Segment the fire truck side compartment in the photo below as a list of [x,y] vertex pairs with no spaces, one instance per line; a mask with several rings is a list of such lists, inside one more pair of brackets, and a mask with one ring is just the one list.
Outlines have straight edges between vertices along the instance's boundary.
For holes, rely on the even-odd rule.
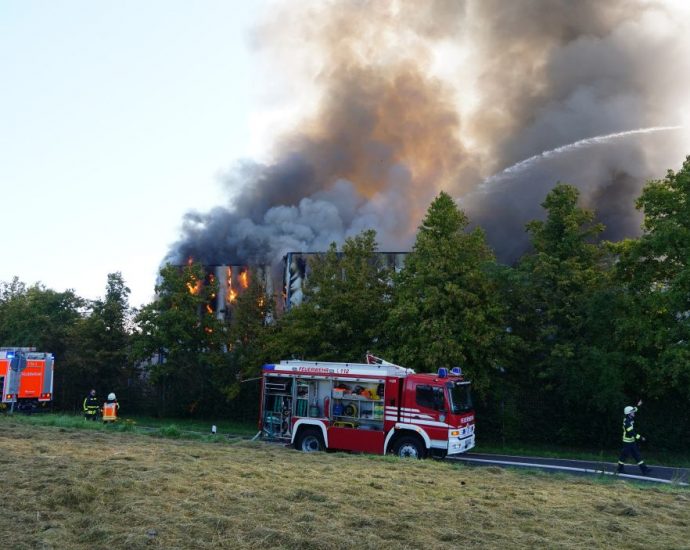
[[433,451],[438,454],[463,452],[474,446],[474,415],[468,410],[459,415],[450,410],[446,389],[448,375],[421,374],[386,362],[361,364],[297,361],[292,360],[273,365],[265,365],[263,370],[260,427],[263,436],[292,442],[299,447],[305,433],[319,433],[324,445],[328,448],[380,454],[403,447],[400,442],[404,439],[408,448],[413,441],[419,447],[415,454],[421,457]]

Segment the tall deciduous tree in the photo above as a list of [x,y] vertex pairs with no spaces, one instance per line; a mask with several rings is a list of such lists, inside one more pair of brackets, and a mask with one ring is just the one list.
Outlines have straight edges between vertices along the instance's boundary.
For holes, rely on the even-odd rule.
[[2,345],[15,346],[36,347],[62,357],[66,349],[66,335],[72,326],[80,317],[80,312],[87,303],[71,290],[58,292],[39,284],[28,287],[15,278],[11,283],[5,283],[0,291],[0,340]]
[[156,288],[157,298],[150,304],[143,307],[135,319],[138,327],[134,344],[135,356],[143,363],[158,391],[158,413],[163,414],[178,414],[199,412],[200,406],[213,399],[217,393],[212,384],[212,372],[223,359],[224,346],[226,338],[224,326],[207,307],[217,291],[214,284],[203,284],[205,274],[201,265],[194,264],[182,267],[167,265],[160,270],[160,281]]
[[632,365],[639,367],[636,383],[650,395],[661,397],[671,390],[678,392],[686,400],[690,398],[690,156],[678,172],[669,171],[664,179],[651,181],[645,187],[635,206],[644,211],[643,235],[638,239],[624,241],[613,248],[620,254],[616,274],[626,291],[628,315],[621,319],[618,326],[621,337],[620,345],[629,355]]
[[75,323],[68,340],[69,347],[66,356],[66,373],[72,381],[73,400],[83,396],[92,387],[98,389],[101,396],[111,391],[115,392],[126,407],[132,407],[130,389],[136,385],[136,378],[130,355],[131,315],[128,298],[130,290],[126,285],[120,272],[108,274],[105,297],[94,301],[90,305],[91,311]]
[[[232,317],[228,332],[228,352],[216,370],[214,378],[216,385],[228,400],[239,400],[234,405],[253,411],[258,404],[257,384],[252,384],[259,375],[261,366],[269,360],[266,349],[267,328],[273,317],[272,297],[267,295],[267,290],[257,272],[249,276],[248,287],[238,297],[232,309]],[[248,386],[243,385],[247,381]]]
[[[612,304],[603,247],[597,241],[604,226],[594,222],[594,213],[578,206],[579,192],[573,186],[558,184],[547,196],[542,205],[547,212],[546,221],[533,221],[526,225],[535,251],[523,257],[518,267],[520,285],[516,288],[511,305],[511,325],[526,344],[522,370],[522,388],[531,411],[523,411],[529,418],[530,432],[545,438],[561,437],[568,442],[596,437],[601,440],[607,437],[610,417],[617,410],[622,399],[621,358],[609,349],[606,340],[606,327],[611,321],[606,306]],[[565,419],[557,424],[552,419],[558,417]]]
[[423,371],[433,371],[441,367],[462,366],[481,393],[487,389],[491,370],[497,366],[499,350],[498,343],[505,331],[491,273],[495,266],[494,256],[487,244],[482,229],[467,231],[468,219],[448,194],[442,192],[431,204],[418,232],[416,242],[402,270],[395,279],[393,306],[387,324],[388,352],[398,363]]

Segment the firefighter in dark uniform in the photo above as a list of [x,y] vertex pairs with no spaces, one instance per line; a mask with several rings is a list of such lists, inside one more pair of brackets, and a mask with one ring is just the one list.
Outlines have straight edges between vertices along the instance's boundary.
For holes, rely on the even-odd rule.
[[647,475],[651,472],[650,468],[646,466],[640,455],[638,444],[639,441],[645,441],[645,438],[640,435],[636,430],[634,426],[634,418],[639,406],[643,403],[640,399],[636,407],[628,406],[624,408],[623,435],[623,446],[618,463],[617,469],[617,473],[623,473],[626,459],[631,455],[637,463],[643,475]]
[[96,396],[96,389],[91,389],[89,393],[85,398],[83,404],[83,408],[85,419],[88,420],[97,421],[100,407],[98,400]]

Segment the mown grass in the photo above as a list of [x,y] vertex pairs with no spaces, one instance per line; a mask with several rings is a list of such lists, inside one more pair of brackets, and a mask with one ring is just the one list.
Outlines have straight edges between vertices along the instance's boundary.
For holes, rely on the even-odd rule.
[[[27,416],[19,414],[13,416],[17,421],[37,425],[54,426],[66,428],[115,431],[130,431],[143,433],[154,436],[176,438],[216,441],[222,436],[245,437],[253,437],[258,430],[256,423],[222,420],[170,419],[143,416],[123,416],[116,424],[105,426],[100,422],[88,422],[80,415],[54,413]],[[477,445],[472,452],[551,458],[575,459],[599,462],[616,462],[620,449],[590,450],[549,445],[504,443],[483,440],[480,433],[477,439]],[[690,455],[686,454],[656,451],[643,448],[642,453],[647,463],[672,467],[690,467]],[[210,428],[214,423],[217,427],[217,436],[210,436]]]
[[256,434],[257,430],[256,426],[229,421],[216,422],[217,435],[212,437],[211,432],[212,421],[198,421],[182,419],[162,419],[147,417],[128,416],[119,418],[117,422],[108,424],[98,421],[86,421],[82,415],[58,414],[50,414],[30,415],[14,414],[10,418],[17,422],[32,425],[96,431],[105,431],[136,432],[156,436],[178,438],[215,440],[227,435],[235,437],[250,437]]
[[476,468],[436,461],[405,461],[394,458],[340,453],[302,454],[282,446],[240,440],[231,445],[215,445],[200,441],[146,437],[137,433],[45,427],[6,417],[0,419],[0,480],[5,490],[0,525],[0,546],[16,548],[310,548],[628,548],[685,548],[690,524],[690,491],[677,487],[639,486],[622,481],[602,482],[589,478],[521,473],[494,468]]
[[135,421],[138,425],[156,427],[174,424],[182,430],[197,431],[201,433],[209,433],[212,425],[216,425],[219,434],[229,434],[247,436],[253,436],[258,432],[257,421],[251,422],[242,422],[222,419],[214,420],[180,419],[170,419],[141,416],[127,416]]

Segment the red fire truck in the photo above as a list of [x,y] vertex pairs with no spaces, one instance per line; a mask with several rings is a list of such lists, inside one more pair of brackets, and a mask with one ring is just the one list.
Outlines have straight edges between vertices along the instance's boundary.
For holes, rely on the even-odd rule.
[[262,437],[290,442],[298,449],[307,452],[332,449],[379,454],[393,453],[402,457],[443,456],[465,452],[475,446],[475,417],[472,403],[470,383],[464,379],[459,368],[448,370],[442,367],[437,374],[417,374],[411,370],[368,355],[366,364],[286,360],[276,364],[263,365],[262,374],[259,429]]
[[2,405],[6,408],[12,408],[29,412],[52,401],[53,397],[53,377],[54,359],[51,353],[37,352],[32,348],[0,348],[0,389],[2,389]]

